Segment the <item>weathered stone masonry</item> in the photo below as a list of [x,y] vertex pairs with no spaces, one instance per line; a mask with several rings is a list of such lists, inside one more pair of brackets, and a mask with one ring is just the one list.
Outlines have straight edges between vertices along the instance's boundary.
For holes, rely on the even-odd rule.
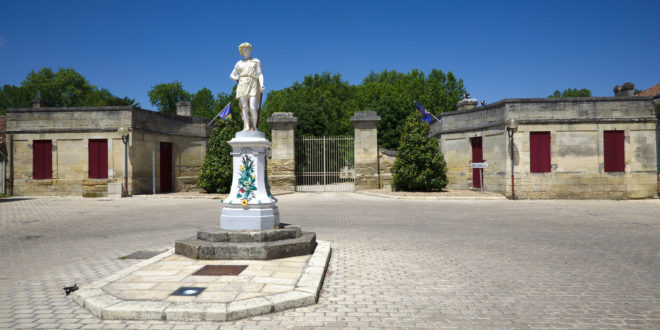
[[355,185],[355,190],[374,189],[379,189],[378,159],[377,128],[380,118],[375,111],[361,111],[355,113],[351,118],[351,122],[355,129],[354,137]]
[[[120,185],[123,180],[123,142],[117,132],[118,127],[129,128],[128,194],[152,193],[152,152],[155,151],[156,191],[160,192],[160,176],[165,174],[160,173],[160,142],[167,142],[173,145],[172,174],[173,191],[182,191],[194,189],[206,151],[207,132],[205,119],[164,114],[132,107],[96,107],[52,108],[40,106],[36,108],[7,109],[7,132],[13,136],[11,155],[13,159],[13,186],[15,195],[65,195],[106,196],[110,187]],[[88,143],[89,139],[106,139],[108,148],[108,179],[88,179]],[[52,179],[33,180],[32,147],[34,140],[52,140]]]
[[291,112],[285,113],[275,113],[267,120],[272,129],[272,156],[268,161],[268,172],[270,185],[271,189],[283,191],[295,191],[296,182],[295,175],[295,136],[294,131],[297,125],[297,119]]
[[[513,137],[514,144],[515,186],[516,196],[522,198],[648,198],[657,194],[656,124],[658,120],[651,97],[623,97],[566,98],[556,99],[506,99],[489,105],[443,114],[440,122],[433,125],[430,135],[439,139],[440,146],[448,165],[449,187],[459,189],[472,189],[471,152],[470,138],[482,137],[484,158],[490,166],[483,172],[485,189],[511,195],[511,160],[509,140],[505,127],[506,119],[516,118],[520,124]],[[625,172],[609,173],[604,171],[603,148],[603,132],[612,130],[625,131]],[[552,170],[548,173],[530,173],[530,132],[550,132]]]

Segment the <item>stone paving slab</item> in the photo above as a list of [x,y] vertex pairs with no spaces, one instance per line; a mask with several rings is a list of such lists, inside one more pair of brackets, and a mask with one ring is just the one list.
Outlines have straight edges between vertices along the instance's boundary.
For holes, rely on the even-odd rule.
[[[140,250],[165,251],[173,247],[171,242],[218,223],[222,205],[219,200],[199,199],[40,197],[18,197],[0,200],[0,300],[0,329],[208,329],[415,328],[519,329],[523,328],[660,329],[660,200],[616,201],[594,200],[396,200],[351,193],[297,193],[279,197],[282,220],[317,233],[319,239],[332,242],[332,255],[318,302],[313,305],[231,321],[210,321],[214,312],[221,320],[228,311],[207,306],[207,321],[101,320],[66,296],[61,288],[77,283],[81,288],[142,261],[119,258]],[[276,284],[242,282],[234,284],[277,288]],[[274,270],[265,266],[258,272]]]
[[[84,287],[72,294],[72,299],[98,318],[109,320],[153,320],[176,321],[224,321],[241,319],[315,304],[318,300],[331,253],[329,242],[319,241],[313,254],[272,260],[197,260],[174,254],[174,249],[169,250]],[[192,275],[198,270],[207,265],[247,265],[246,269],[238,275],[208,276]],[[171,294],[181,287],[204,287],[204,291],[196,296],[180,296]]]

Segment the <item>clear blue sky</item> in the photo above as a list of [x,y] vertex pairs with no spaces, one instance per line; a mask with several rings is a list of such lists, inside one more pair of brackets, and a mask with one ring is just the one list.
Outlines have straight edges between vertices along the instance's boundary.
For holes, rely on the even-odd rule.
[[270,90],[282,89],[310,74],[324,72],[339,73],[350,83],[357,84],[372,71],[393,70],[407,72],[414,68],[427,72],[434,68],[452,72],[462,80],[473,97],[490,103],[511,97],[546,97],[556,89],[589,88],[595,96],[612,96],[614,85],[630,81],[640,90],[660,82],[660,1],[285,1],[0,1],[0,84],[19,84],[31,69],[73,67],[96,86],[109,89],[113,94],[137,99],[143,108],[152,109],[146,93],[154,84],[178,80],[192,93],[205,86],[215,92],[230,92],[233,83],[228,76],[239,57],[237,45],[246,40],[254,45],[253,55],[263,61],[266,87]]

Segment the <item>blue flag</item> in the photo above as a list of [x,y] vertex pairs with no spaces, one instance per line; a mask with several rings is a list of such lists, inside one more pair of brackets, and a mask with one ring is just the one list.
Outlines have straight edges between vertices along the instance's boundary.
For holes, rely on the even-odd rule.
[[227,105],[218,115],[219,118],[223,119],[229,117],[231,114],[231,109],[230,104],[227,104]]
[[431,124],[432,120],[432,116],[426,109],[421,106],[418,102],[414,101],[418,109],[422,115],[422,121],[427,123],[430,124]]

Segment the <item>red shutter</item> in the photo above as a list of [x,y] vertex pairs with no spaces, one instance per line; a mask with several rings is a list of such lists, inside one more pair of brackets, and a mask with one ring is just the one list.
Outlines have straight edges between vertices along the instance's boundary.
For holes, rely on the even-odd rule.
[[89,162],[89,178],[99,179],[103,179],[107,178],[108,167],[107,148],[107,140],[103,139],[89,139],[89,157],[88,155]]
[[625,135],[624,131],[604,131],[604,168],[605,172],[625,172],[625,151],[624,147]]
[[530,173],[540,173],[551,172],[551,161],[550,138],[550,132],[530,132]]
[[33,148],[32,146],[33,154],[33,179],[41,179],[43,175],[42,160],[41,143],[38,142],[40,141],[33,141]]
[[33,179],[52,179],[52,144],[51,140],[34,140],[33,143]]

